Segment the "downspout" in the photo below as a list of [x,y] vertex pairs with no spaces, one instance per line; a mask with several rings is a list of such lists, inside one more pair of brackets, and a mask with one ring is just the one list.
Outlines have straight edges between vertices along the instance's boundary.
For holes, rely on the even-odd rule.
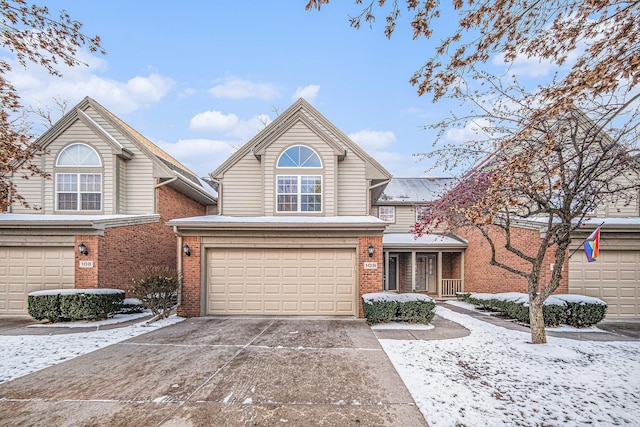
[[222,182],[219,180],[215,179],[210,176],[210,179],[214,182],[218,184],[218,188],[217,191],[218,195],[217,200],[218,211],[218,215],[222,215],[222,198],[223,200],[222,193]]
[[177,298],[177,306],[180,307],[182,298],[183,275],[182,272],[182,256],[183,236],[177,232],[177,227],[174,226],[174,233],[176,233],[177,239],[177,271],[179,275],[179,284]]

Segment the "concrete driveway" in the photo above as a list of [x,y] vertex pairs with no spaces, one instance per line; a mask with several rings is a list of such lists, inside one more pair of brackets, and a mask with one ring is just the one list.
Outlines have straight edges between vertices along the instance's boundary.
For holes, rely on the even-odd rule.
[[316,318],[312,319],[192,318],[178,324],[119,343],[0,385],[0,425],[99,426],[263,426],[279,425],[304,426],[324,425],[399,426],[425,426],[426,422],[371,330],[362,320]]

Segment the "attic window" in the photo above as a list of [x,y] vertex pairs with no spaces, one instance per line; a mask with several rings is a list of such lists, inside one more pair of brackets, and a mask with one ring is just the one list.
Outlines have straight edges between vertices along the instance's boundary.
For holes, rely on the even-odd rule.
[[57,159],[56,166],[61,167],[90,167],[94,166],[99,167],[102,165],[99,157],[95,150],[86,144],[76,143],[68,146],[60,153]]
[[321,168],[322,164],[319,157],[315,151],[308,147],[300,145],[289,147],[289,148],[283,152],[278,160],[277,165],[278,168]]

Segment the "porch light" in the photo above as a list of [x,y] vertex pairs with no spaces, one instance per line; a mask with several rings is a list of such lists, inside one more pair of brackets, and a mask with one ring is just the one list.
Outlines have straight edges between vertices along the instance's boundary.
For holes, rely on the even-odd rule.
[[370,245],[369,243],[368,250],[369,257],[373,257],[374,253],[374,247],[371,243]]
[[183,251],[186,256],[190,256],[191,254],[189,246],[186,244],[184,244],[182,250],[183,248]]
[[87,248],[84,243],[80,243],[78,246],[78,252],[83,255],[85,256],[89,253]]

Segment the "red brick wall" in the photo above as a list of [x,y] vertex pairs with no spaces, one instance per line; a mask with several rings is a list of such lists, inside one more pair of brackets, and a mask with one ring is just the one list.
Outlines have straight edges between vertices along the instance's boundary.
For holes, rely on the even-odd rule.
[[[99,262],[99,242],[100,236],[92,235],[76,235],[75,238],[74,248],[75,256],[75,266],[74,270],[75,278],[75,288],[85,289],[98,288],[99,279],[98,274],[100,265]],[[93,268],[80,268],[79,265],[80,261],[93,261]],[[77,248],[82,243],[87,247],[88,253],[86,256],[79,253]]]
[[[89,248],[89,257],[79,256],[83,259],[90,258],[94,260],[94,269],[81,269],[76,261],[76,287],[88,288],[92,287],[113,288],[125,290],[130,286],[132,279],[140,270],[153,265],[166,265],[172,268],[176,268],[177,239],[172,229],[166,225],[167,221],[176,218],[205,215],[206,207],[169,187],[165,186],[157,189],[158,212],[160,216],[160,222],[137,225],[109,228],[105,230],[104,236],[77,236],[76,240],[82,237]],[[91,248],[87,242],[91,241]]]
[[186,317],[196,317],[201,315],[201,239],[197,236],[187,236],[183,238],[183,243],[189,246],[191,255],[187,256],[182,252],[182,286],[181,305],[179,306],[177,314]]
[[[361,296],[366,293],[382,292],[383,288],[383,254],[382,235],[378,236],[366,237],[359,237],[357,253],[358,271],[358,317],[364,317]],[[364,262],[377,262],[379,268],[375,269],[364,269]],[[374,247],[374,256],[369,258],[368,247],[371,243]]]
[[[495,266],[489,265],[491,250],[489,244],[477,229],[468,228],[463,230],[458,230],[458,234],[468,240],[468,245],[465,255],[464,291],[469,292],[484,292],[488,293],[509,292],[527,292],[527,286],[526,279]],[[513,227],[512,232],[512,245],[526,253],[533,254],[537,248],[540,237],[540,231]],[[492,233],[496,243],[497,260],[522,270],[530,271],[530,264],[510,253],[504,247],[504,240],[496,228]],[[549,282],[551,275],[550,264],[554,262],[555,248],[550,248],[547,252],[542,269],[540,283],[542,288]],[[555,293],[568,293],[568,262],[565,257],[563,276],[559,289]]]

